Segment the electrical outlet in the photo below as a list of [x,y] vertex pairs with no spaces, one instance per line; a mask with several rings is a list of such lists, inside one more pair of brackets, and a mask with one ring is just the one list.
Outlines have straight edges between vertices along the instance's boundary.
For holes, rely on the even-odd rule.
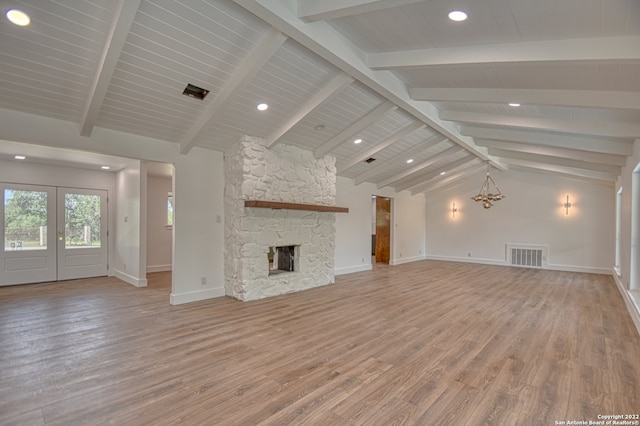
[[201,285],[206,285],[207,283],[207,278],[204,276],[202,276],[201,279]]
[[470,253],[469,251],[467,254],[468,257],[471,257],[472,255],[471,251]]

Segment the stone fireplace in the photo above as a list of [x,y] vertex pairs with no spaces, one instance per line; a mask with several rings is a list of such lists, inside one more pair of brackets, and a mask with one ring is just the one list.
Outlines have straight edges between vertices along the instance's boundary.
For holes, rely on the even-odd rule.
[[312,152],[289,145],[278,144],[268,149],[265,139],[245,136],[225,152],[225,295],[245,301],[254,300],[334,283],[335,212],[299,210],[294,208],[275,208],[245,207],[246,200],[254,200],[322,206],[335,206],[336,167],[334,157],[328,155],[316,160]]

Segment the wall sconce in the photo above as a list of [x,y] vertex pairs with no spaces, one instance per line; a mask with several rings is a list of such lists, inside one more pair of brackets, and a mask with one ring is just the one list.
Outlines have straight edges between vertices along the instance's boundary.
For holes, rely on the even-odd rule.
[[455,218],[456,213],[458,210],[456,206],[455,201],[452,205],[452,218]]
[[566,201],[563,206],[565,209],[565,215],[568,216],[569,214],[569,210],[571,207],[572,206],[570,202],[569,196],[567,193],[566,197]]

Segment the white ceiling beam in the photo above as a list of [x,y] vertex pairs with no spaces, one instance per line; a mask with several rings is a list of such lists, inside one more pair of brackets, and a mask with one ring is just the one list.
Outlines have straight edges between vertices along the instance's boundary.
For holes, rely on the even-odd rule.
[[414,147],[395,156],[388,160],[370,168],[370,169],[354,178],[354,183],[358,185],[367,181],[371,178],[397,166],[406,163],[407,160],[444,141],[447,140],[443,135],[438,134],[418,144]]
[[287,38],[284,34],[275,29],[271,29],[242,62],[234,72],[229,80],[216,96],[209,103],[204,112],[179,142],[182,154],[187,154],[196,144],[197,138],[200,134],[214,118],[227,104],[236,94],[245,88],[283,44]]
[[393,69],[438,66],[451,66],[455,65],[478,66],[490,64],[545,63],[564,63],[571,62],[577,64],[586,63],[625,62],[640,60],[640,36],[628,36],[624,37],[613,37],[563,40],[551,40],[517,43],[467,46],[381,53],[375,53],[367,55],[367,63],[370,68],[379,70],[384,69],[389,70]]
[[297,0],[297,14],[299,18],[307,22],[334,19],[396,7],[420,2],[424,0],[324,0],[320,1],[316,0]]
[[544,171],[571,177],[593,179],[601,181],[613,182],[617,179],[617,175],[604,172],[587,170],[548,164],[544,164],[536,162],[516,159],[504,159],[503,161],[511,167],[518,168],[524,168],[536,171]]
[[389,101],[386,101],[367,113],[358,120],[329,140],[314,150],[314,155],[316,158],[320,158],[362,131],[363,130],[376,122],[388,113],[397,109],[396,105]]
[[640,137],[640,124],[636,123],[609,122],[595,121],[559,119],[555,118],[513,115],[490,114],[484,113],[444,110],[440,114],[441,119],[455,122],[514,127],[558,132],[579,133],[587,135],[596,135],[608,137],[631,138]]
[[429,126],[466,150],[484,161],[489,161],[499,170],[507,170],[498,160],[489,156],[484,148],[477,147],[472,139],[461,135],[457,125],[441,120],[438,115],[439,109],[430,102],[415,102],[409,96],[407,85],[392,72],[371,70],[365,61],[366,53],[357,47],[327,23],[323,22],[306,23],[298,18],[294,2],[288,2],[261,0],[232,0],[236,3],[272,26],[280,30],[317,55],[351,76],[375,92],[397,105],[408,113]]
[[475,138],[490,139],[523,143],[577,150],[615,155],[628,156],[632,155],[633,151],[633,147],[632,140],[608,139],[599,139],[591,137],[578,135],[558,135],[543,133],[538,133],[520,130],[502,129],[495,129],[471,126],[466,126],[461,128],[461,133]]
[[555,165],[588,170],[598,171],[612,174],[617,176],[621,174],[621,167],[617,166],[587,162],[572,158],[563,158],[551,156],[510,151],[493,148],[489,148],[489,153],[507,160],[514,159],[521,160],[525,160],[538,163]]
[[457,146],[452,146],[422,162],[418,164],[411,167],[403,172],[397,174],[388,178],[377,184],[378,189],[382,188],[386,186],[392,186],[392,184],[398,181],[416,173],[448,157],[460,151],[460,148]]
[[91,136],[92,131],[103,103],[114,72],[123,49],[127,37],[139,6],[141,0],[119,0],[117,4],[114,18],[111,23],[106,41],[102,51],[94,77],[90,87],[82,117],[80,123],[80,132],[81,136]]
[[404,190],[413,190],[414,188],[418,188],[424,185],[429,181],[443,175],[440,174],[443,172],[447,172],[457,167],[459,167],[475,159],[475,158],[469,155],[465,156],[451,163],[442,166],[424,175],[419,176],[409,181],[395,185],[394,188],[397,192]]
[[411,125],[406,126],[362,153],[343,164],[338,167],[338,172],[339,174],[361,162],[373,156],[384,149],[397,142],[405,138],[416,131],[425,127],[423,123],[415,121]]
[[325,104],[349,85],[354,82],[354,79],[344,73],[340,73],[326,85],[314,93],[314,95],[298,109],[296,113],[288,120],[266,137],[267,147],[270,147],[277,143],[279,139],[311,113]]
[[478,160],[474,160],[468,163],[467,167],[454,174],[447,175],[435,182],[425,182],[424,185],[419,185],[411,189],[412,195],[422,192],[425,193],[436,191],[442,188],[449,187],[451,184],[476,173],[481,172],[486,172],[486,164],[483,163],[477,164]]
[[528,144],[524,143],[502,141],[476,138],[475,140],[478,145],[486,147],[490,150],[495,149],[518,153],[524,153],[563,158],[570,158],[584,162],[604,164],[621,167],[626,165],[627,157],[620,155],[616,155],[592,152],[573,149]]
[[543,105],[615,109],[640,109],[640,92],[608,91],[566,90],[513,89],[453,88],[411,88],[410,92],[412,99],[420,101],[443,102],[489,103],[507,104],[511,102],[515,102],[525,105]]

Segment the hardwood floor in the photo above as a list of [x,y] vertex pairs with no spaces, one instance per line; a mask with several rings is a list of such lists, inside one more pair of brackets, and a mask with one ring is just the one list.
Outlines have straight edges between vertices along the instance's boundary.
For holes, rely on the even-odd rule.
[[223,298],[170,307],[168,273],[151,275],[149,288],[134,288],[112,277],[0,288],[0,425],[57,425],[401,425],[552,425],[569,420],[597,421],[599,415],[640,414],[640,340],[611,276],[429,261],[423,261],[338,277],[334,285],[249,303]]

